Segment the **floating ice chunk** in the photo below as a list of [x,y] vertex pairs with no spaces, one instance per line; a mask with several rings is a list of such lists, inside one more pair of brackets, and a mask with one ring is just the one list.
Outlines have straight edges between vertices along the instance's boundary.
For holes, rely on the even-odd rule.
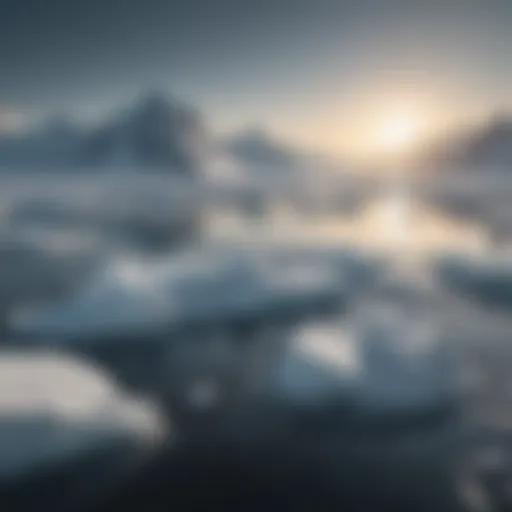
[[362,382],[359,399],[369,413],[412,413],[444,406],[457,398],[456,374],[451,352],[445,344],[436,318],[420,303],[421,309],[417,309],[412,295],[409,302],[405,294],[402,300],[407,302],[393,302],[369,301],[363,306],[356,329],[361,349],[363,363]]
[[288,351],[278,366],[275,378],[270,382],[269,391],[274,397],[287,405],[300,408],[321,406],[332,401],[339,403],[352,401],[357,383],[357,376],[360,369],[360,363],[357,346],[348,332],[344,331],[341,324],[337,323],[331,324],[311,324],[298,331],[294,337]]
[[135,336],[175,329],[185,324],[208,322],[225,323],[239,319],[263,319],[267,316],[309,315],[339,304],[344,292],[334,280],[332,273],[310,265],[309,272],[291,273],[283,266],[264,267],[239,257],[218,257],[207,254],[200,259],[191,254],[191,262],[185,258],[159,262],[115,260],[88,286],[71,300],[27,315],[14,323],[13,333],[24,337],[55,338],[103,339],[112,336]]
[[50,352],[29,354],[23,352],[17,353],[12,351],[0,353],[0,416],[4,418],[13,416],[18,417],[43,416],[84,425],[104,424],[145,434],[158,427],[160,419],[155,411],[148,404],[131,400],[121,395],[113,384],[102,371],[84,362],[65,355]]
[[386,302],[368,297],[356,308],[356,314],[344,320],[304,329],[299,328],[269,387],[271,395],[286,406],[300,410],[305,414],[313,414],[320,408],[329,409],[334,416],[338,413],[341,421],[350,422],[349,411],[368,419],[391,418],[396,417],[405,418],[420,414],[439,411],[456,405],[459,396],[454,363],[451,352],[443,343],[442,335],[429,313],[415,310],[414,297],[408,298],[404,291],[401,304],[397,297]]

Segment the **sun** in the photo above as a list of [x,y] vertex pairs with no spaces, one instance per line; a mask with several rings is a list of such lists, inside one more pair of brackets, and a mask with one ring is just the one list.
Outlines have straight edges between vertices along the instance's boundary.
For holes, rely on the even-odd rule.
[[411,150],[421,137],[421,125],[419,117],[411,113],[405,112],[398,112],[389,115],[382,119],[378,126],[377,133],[377,142],[381,149],[389,153],[403,153]]

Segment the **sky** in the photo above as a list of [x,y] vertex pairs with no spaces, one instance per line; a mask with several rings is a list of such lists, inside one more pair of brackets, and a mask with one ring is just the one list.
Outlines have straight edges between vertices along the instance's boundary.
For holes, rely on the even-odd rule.
[[92,119],[134,98],[141,90],[159,88],[200,108],[213,129],[222,132],[236,129],[246,124],[261,123],[283,139],[332,154],[364,154],[397,132],[400,119],[415,119],[415,129],[423,138],[498,109],[512,107],[512,59],[508,58],[512,45],[512,2],[507,0],[0,0],[0,123],[10,123],[51,112],[66,112]]

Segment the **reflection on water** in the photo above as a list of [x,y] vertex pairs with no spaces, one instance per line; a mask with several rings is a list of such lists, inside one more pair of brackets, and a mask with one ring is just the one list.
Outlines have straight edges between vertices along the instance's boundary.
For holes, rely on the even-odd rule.
[[464,221],[416,199],[403,190],[395,190],[378,198],[363,201],[358,209],[350,215],[302,215],[290,205],[284,202],[277,201],[269,205],[267,214],[264,218],[252,219],[220,210],[214,210],[207,217],[207,235],[214,239],[236,239],[250,243],[258,243],[266,239],[286,241],[318,242],[349,245],[364,251],[390,253],[394,256],[420,258],[446,252],[481,254],[489,250],[491,246],[489,234],[483,225],[469,220]]

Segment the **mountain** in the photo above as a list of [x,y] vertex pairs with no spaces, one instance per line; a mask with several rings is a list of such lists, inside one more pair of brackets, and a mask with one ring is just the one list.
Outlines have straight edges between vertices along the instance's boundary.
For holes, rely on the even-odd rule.
[[512,115],[504,113],[499,113],[480,125],[471,129],[462,131],[435,143],[424,154],[421,159],[421,163],[431,167],[470,168],[483,168],[504,169],[512,166]]
[[466,162],[481,165],[508,166],[512,164],[512,117],[505,115],[499,115],[494,118],[485,126],[481,130],[476,132],[468,141],[463,151],[463,158]]
[[193,109],[158,93],[152,93],[140,98],[133,107],[125,110],[88,129],[79,127],[60,115],[43,123],[36,129],[13,135],[4,135],[0,137],[0,165],[14,170],[21,168],[64,170],[73,168],[102,169],[112,167],[126,167],[145,171],[161,171],[186,174],[194,173],[199,166],[206,138],[205,130],[199,114]]
[[142,99],[131,109],[95,128],[86,139],[80,158],[89,165],[101,165],[118,164],[133,165],[145,169],[173,170],[185,174],[197,170],[206,138],[206,134],[199,115],[196,111],[177,102],[168,100],[160,94],[152,93]]
[[199,111],[158,92],[152,92],[141,96],[131,105],[86,128],[63,116],[55,116],[48,119],[35,128],[13,133],[0,133],[0,169],[17,170],[45,170],[101,172],[109,170],[144,172],[162,172],[187,176],[194,175],[203,169],[211,174],[217,173],[260,179],[297,175],[306,169],[326,167],[322,158],[301,149],[286,145],[263,127],[251,126],[223,139],[212,140]]
[[241,164],[269,167],[284,168],[290,168],[297,164],[300,157],[295,151],[276,140],[264,129],[260,127],[251,127],[237,133],[221,143],[221,149]]

